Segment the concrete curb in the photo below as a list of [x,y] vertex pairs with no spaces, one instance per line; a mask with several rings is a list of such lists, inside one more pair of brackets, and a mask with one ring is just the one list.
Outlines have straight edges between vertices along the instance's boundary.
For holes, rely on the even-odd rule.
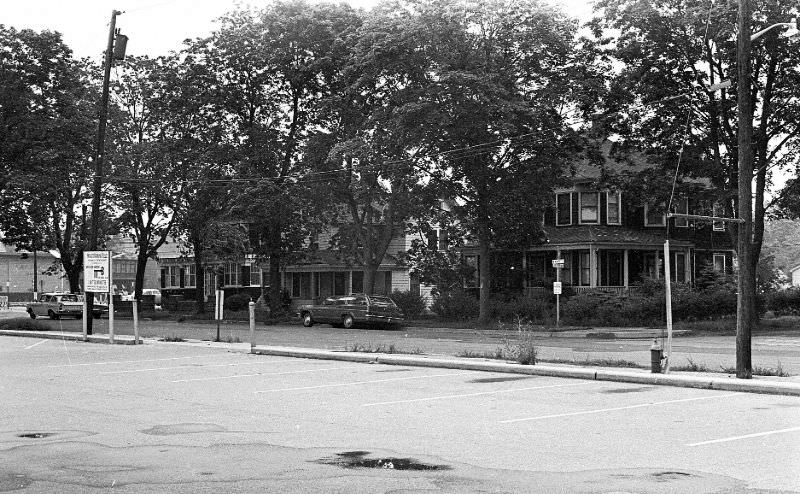
[[793,383],[761,380],[741,380],[729,377],[693,376],[670,374],[654,374],[583,367],[538,365],[526,366],[514,363],[498,362],[470,359],[445,358],[390,354],[373,354],[288,347],[257,346],[251,349],[252,354],[314,359],[348,361],[362,363],[442,368],[507,373],[618,382],[681,387],[777,395],[800,396],[800,383]]
[[[77,341],[93,343],[109,343],[109,339],[108,335],[90,335],[84,340],[82,333],[67,332],[37,331],[5,330],[0,330],[0,336],[10,336],[25,337],[45,339],[54,339],[72,341]],[[114,344],[125,345],[133,345],[137,344],[134,340],[133,336],[121,335],[115,335],[114,340]],[[138,342],[139,345],[143,343],[141,336]]]

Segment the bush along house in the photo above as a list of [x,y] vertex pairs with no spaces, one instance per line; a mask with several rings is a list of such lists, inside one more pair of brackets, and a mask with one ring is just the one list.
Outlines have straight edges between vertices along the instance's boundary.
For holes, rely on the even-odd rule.
[[[723,222],[709,222],[667,217],[665,203],[642,203],[631,198],[632,194],[600,185],[609,174],[630,167],[607,159],[604,168],[587,165],[577,166],[570,185],[554,192],[552,207],[543,213],[544,243],[527,248],[524,252],[494,252],[492,262],[492,291],[524,292],[529,295],[551,293],[556,274],[552,261],[556,259],[565,260],[560,276],[566,295],[588,291],[624,292],[645,278],[664,279],[664,244],[668,234],[670,242],[670,268],[672,282],[694,283],[704,269],[728,273],[733,269],[734,251],[731,237]],[[721,216],[721,212],[700,199],[683,196],[675,196],[671,210],[676,213]],[[464,250],[466,264],[479,267],[476,251],[468,248]]]

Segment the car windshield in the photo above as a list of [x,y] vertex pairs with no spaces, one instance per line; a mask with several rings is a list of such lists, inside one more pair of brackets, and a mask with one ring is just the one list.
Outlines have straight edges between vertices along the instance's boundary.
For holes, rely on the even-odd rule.
[[77,302],[79,301],[77,295],[71,294],[67,295],[62,295],[61,297],[61,301],[64,302]]

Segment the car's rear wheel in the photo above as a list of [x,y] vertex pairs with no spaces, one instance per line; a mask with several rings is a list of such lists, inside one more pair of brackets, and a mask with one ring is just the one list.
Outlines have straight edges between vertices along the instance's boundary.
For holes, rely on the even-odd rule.
[[59,319],[59,316],[51,310],[48,310],[48,317],[53,320],[55,320]]
[[37,316],[36,315],[31,309],[29,312],[28,310],[31,319],[36,319]]
[[310,327],[313,325],[313,321],[312,317],[310,313],[303,313],[302,316],[303,327]]
[[345,315],[342,319],[342,326],[347,329],[349,329],[353,328],[354,324],[354,320],[352,316],[350,315]]

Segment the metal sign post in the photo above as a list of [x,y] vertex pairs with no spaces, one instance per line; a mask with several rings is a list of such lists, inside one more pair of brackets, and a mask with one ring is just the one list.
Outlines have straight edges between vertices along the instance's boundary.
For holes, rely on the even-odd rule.
[[552,265],[556,270],[557,278],[553,285],[553,291],[556,296],[556,327],[558,328],[560,325],[560,296],[562,292],[562,284],[560,280],[560,271],[564,266],[564,259],[559,259],[552,260]]
[[671,290],[671,275],[670,254],[669,239],[666,239],[664,245],[664,255],[665,259],[664,263],[665,269],[665,288],[666,308],[667,340],[665,356],[665,363],[664,372],[669,374],[672,348],[672,332],[673,334],[672,319]]

